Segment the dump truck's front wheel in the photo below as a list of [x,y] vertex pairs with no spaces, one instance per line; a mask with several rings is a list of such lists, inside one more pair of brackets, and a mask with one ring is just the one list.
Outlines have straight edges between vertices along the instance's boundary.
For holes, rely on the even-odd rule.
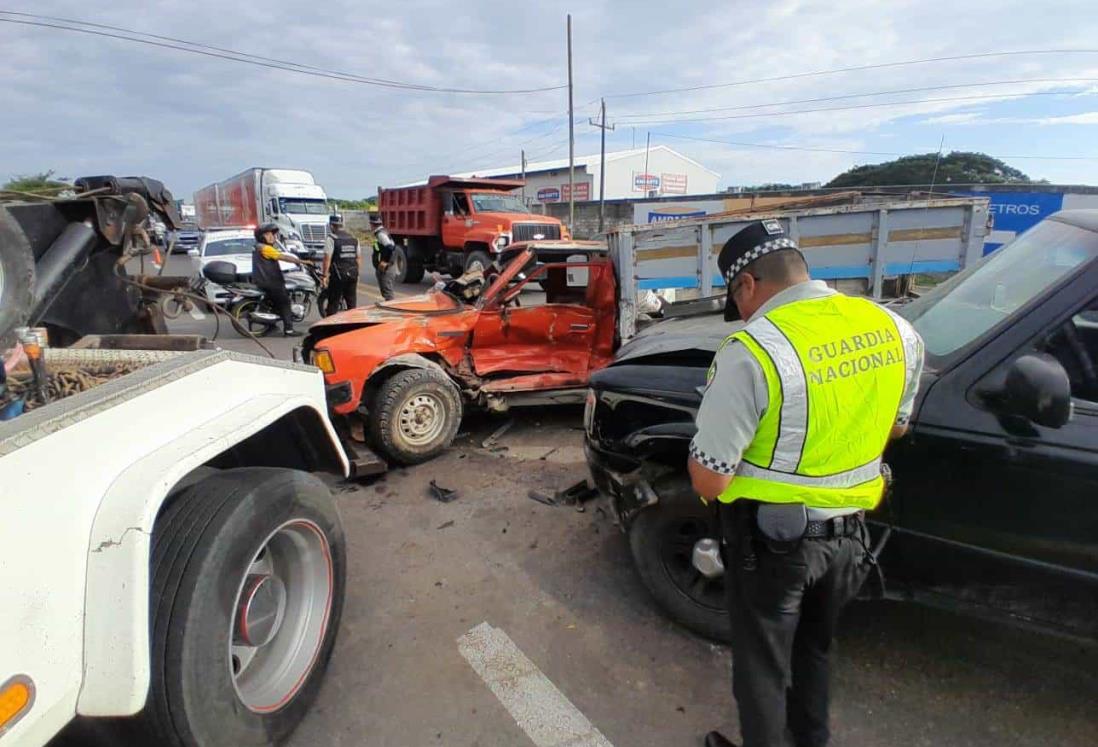
[[151,618],[151,682],[146,706],[138,720],[150,743],[170,745],[256,745],[282,742],[299,723],[316,696],[337,635],[345,588],[345,545],[340,519],[328,488],[315,477],[295,470],[263,468],[225,470],[190,487],[167,508],[157,524],[152,555]]

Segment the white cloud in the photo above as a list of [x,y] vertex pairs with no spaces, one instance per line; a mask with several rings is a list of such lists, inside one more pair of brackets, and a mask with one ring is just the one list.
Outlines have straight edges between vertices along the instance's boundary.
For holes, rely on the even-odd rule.
[[[180,195],[253,164],[310,168],[335,196],[363,196],[384,185],[441,173],[517,162],[520,148],[533,160],[567,155],[566,92],[523,96],[469,96],[417,93],[329,80],[77,34],[0,23],[0,74],[5,90],[0,126],[9,146],[1,175],[54,168],[63,174],[126,172],[161,177]],[[622,114],[690,110],[979,81],[1077,77],[1098,79],[1098,55],[1003,57],[875,69],[655,96],[620,98],[612,94],[789,75],[809,71],[993,50],[1090,47],[1098,24],[1088,1],[1061,2],[1055,15],[1031,0],[999,0],[995,10],[943,1],[791,0],[707,4],[704,12],[688,12],[665,2],[592,0],[573,10],[578,154],[597,150],[597,132],[585,123],[605,94],[611,121],[619,122],[608,146],[629,148],[633,134]],[[496,0],[467,3],[460,14],[427,0],[366,8],[351,0],[329,0],[320,12],[302,12],[302,4],[274,0],[248,7],[210,0],[168,4],[124,0],[94,9],[79,0],[35,0],[19,10],[93,20],[373,77],[466,88],[524,88],[558,85],[565,80],[564,6]],[[637,126],[640,143],[648,130],[668,130],[717,139],[848,150],[936,150],[938,137],[905,129],[909,121],[998,133],[1002,125],[1094,124],[1093,114],[1052,112],[1044,106],[1060,97],[1035,97],[1010,104],[1031,107],[1009,120],[986,113],[1018,93],[1063,90],[1066,85],[1048,82],[889,96],[891,101],[985,93],[998,95],[972,112],[973,101],[935,102],[679,125]],[[725,175],[725,183],[823,180],[856,163],[883,159],[868,155],[742,148],[667,139],[666,143]],[[823,108],[883,100],[879,97],[784,107]],[[1027,152],[1024,135],[1017,135],[1017,152]],[[1081,164],[1075,181],[1085,181],[1087,164]],[[727,111],[731,115],[774,110]]]

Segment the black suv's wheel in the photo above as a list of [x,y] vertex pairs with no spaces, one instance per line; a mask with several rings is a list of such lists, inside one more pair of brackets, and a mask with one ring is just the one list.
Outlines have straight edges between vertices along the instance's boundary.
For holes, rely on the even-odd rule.
[[148,701],[133,726],[146,734],[144,743],[179,746],[266,745],[282,742],[298,725],[316,696],[336,638],[345,592],[345,543],[340,519],[330,492],[320,480],[305,473],[287,469],[251,468],[222,471],[186,489],[157,520],[152,552],[150,604],[151,620],[151,679]]
[[693,549],[698,539],[719,537],[719,526],[715,507],[706,507],[696,497],[692,500],[678,499],[664,500],[661,495],[661,501],[637,515],[629,529],[629,543],[635,566],[642,580],[664,613],[673,620],[706,637],[720,641],[729,641],[730,633],[723,577],[708,579],[693,566]]
[[416,464],[432,458],[447,448],[453,441],[461,421],[463,410],[461,396],[454,384],[443,374],[431,369],[410,369],[395,374],[380,386],[371,403],[369,425],[371,442],[387,457],[402,464]]
[[14,340],[13,329],[26,324],[32,308],[35,283],[35,264],[32,251],[23,232],[4,210],[0,209],[0,290],[0,350],[6,349]]

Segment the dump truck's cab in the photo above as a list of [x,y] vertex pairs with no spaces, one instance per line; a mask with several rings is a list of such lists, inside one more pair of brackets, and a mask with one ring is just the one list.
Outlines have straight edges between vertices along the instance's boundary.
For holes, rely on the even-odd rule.
[[487,269],[511,245],[517,242],[567,240],[571,238],[567,228],[556,218],[532,213],[514,191],[524,184],[519,180],[489,179],[460,179],[443,176],[431,176],[426,184],[392,189],[379,189],[379,209],[384,224],[398,245],[393,260],[398,280],[402,282],[418,282],[427,269],[455,275],[478,268]]
[[[446,448],[455,436],[465,406],[500,411],[515,406],[582,401],[590,372],[607,365],[615,346],[617,288],[611,263],[601,242],[521,242],[503,254],[507,263],[482,280],[476,271],[419,296],[346,311],[313,324],[303,346],[303,358],[324,370],[330,406],[353,450],[376,449],[386,459],[404,464],[424,461]],[[532,303],[523,293],[540,285],[546,290],[544,303]],[[357,463],[361,472],[386,467],[365,457]]]

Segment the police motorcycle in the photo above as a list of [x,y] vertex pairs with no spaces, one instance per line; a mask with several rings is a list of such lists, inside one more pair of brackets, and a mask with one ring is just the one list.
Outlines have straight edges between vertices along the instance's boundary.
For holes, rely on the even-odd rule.
[[[259,337],[269,334],[281,324],[281,318],[277,313],[266,291],[251,283],[251,275],[238,273],[236,264],[225,261],[215,261],[204,265],[202,272],[207,280],[224,288],[230,296],[224,305],[229,314],[242,323],[252,335]],[[295,324],[302,323],[308,317],[317,301],[319,282],[316,274],[308,269],[284,270],[285,287],[291,303],[291,314]]]

